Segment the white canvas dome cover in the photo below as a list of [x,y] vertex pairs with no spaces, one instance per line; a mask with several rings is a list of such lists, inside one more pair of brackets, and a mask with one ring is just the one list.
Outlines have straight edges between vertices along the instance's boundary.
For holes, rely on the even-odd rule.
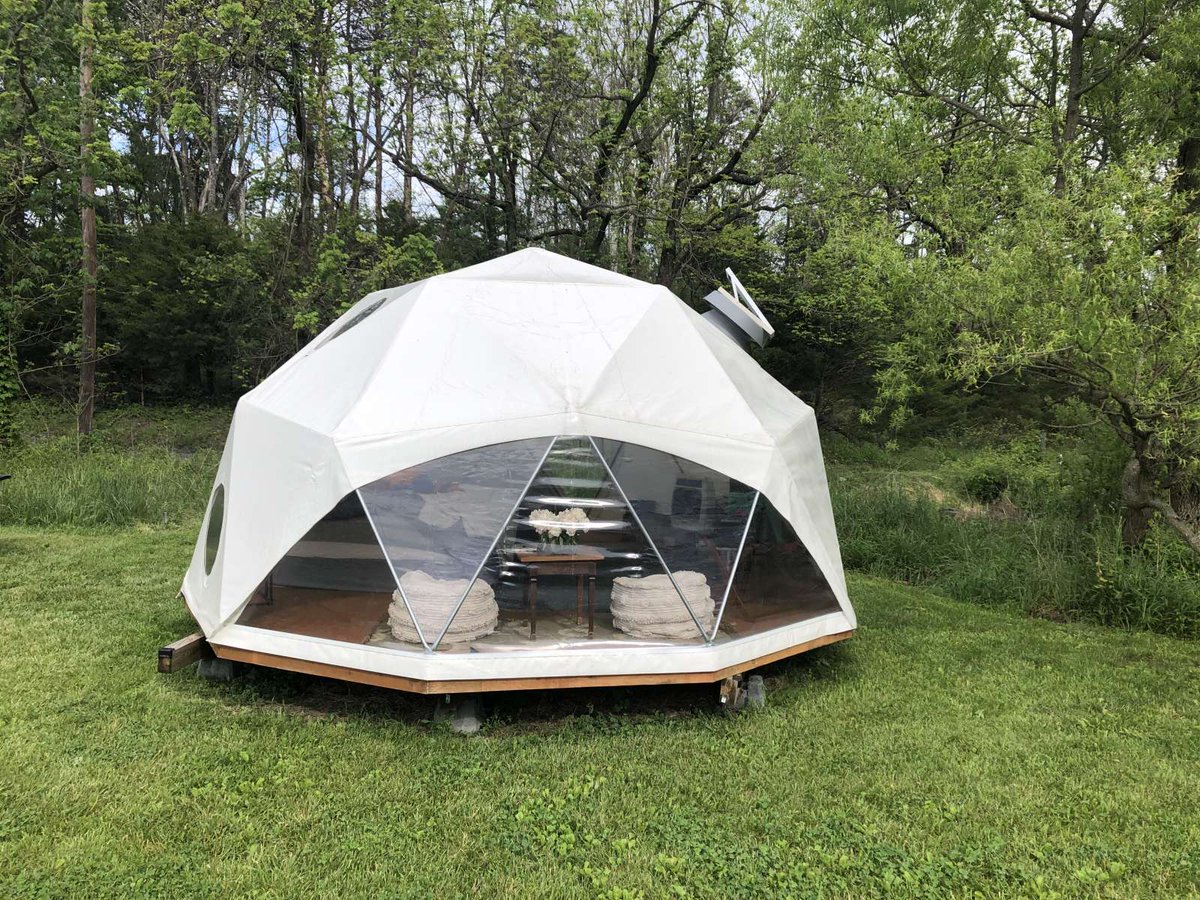
[[[769,654],[802,642],[854,629],[813,412],[719,330],[666,289],[538,249],[527,249],[496,260],[366,296],[237,404],[206,516],[182,590],[191,612],[213,645],[417,678],[465,679],[570,672],[583,675],[629,671],[698,671]],[[341,501],[359,491],[370,514],[369,487],[412,467],[493,445],[531,446],[540,465],[561,436],[571,436],[598,450],[607,442],[694,463],[750,487],[789,524],[837,600],[830,612],[741,639],[708,641],[656,653],[599,645],[586,651],[471,654],[410,653],[241,625],[238,616],[278,563]],[[638,503],[608,477],[607,481],[635,511]],[[603,450],[604,465],[612,477],[617,457]],[[515,510],[506,499],[500,526]]]

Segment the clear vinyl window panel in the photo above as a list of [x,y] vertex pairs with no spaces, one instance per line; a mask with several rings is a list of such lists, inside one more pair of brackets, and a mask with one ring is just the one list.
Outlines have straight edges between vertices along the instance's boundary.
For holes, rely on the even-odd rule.
[[596,439],[596,444],[667,566],[682,579],[703,580],[718,603],[725,596],[756,492],[752,488],[693,461],[641,446],[608,439]]
[[351,317],[330,334],[325,343],[329,343],[362,323],[367,319],[383,308],[406,294],[417,285],[411,284],[390,292],[383,296],[373,301]]
[[839,608],[835,598],[789,524],[752,488],[686,459],[618,441],[562,435],[487,446],[424,463],[380,479],[347,496],[290,550],[246,604],[238,623],[296,634],[417,652],[482,653],[556,649],[680,645],[729,640],[797,622]]
[[218,484],[214,491],[210,502],[208,522],[205,534],[204,565],[206,575],[211,574],[218,552],[223,528],[225,488],[223,484]]
[[726,638],[738,638],[789,625],[839,610],[840,604],[822,573],[790,524],[765,498],[760,496],[749,529],[721,620],[719,633]]
[[477,577],[550,446],[551,438],[541,438],[487,446],[434,460],[381,479],[358,490],[362,504],[392,570],[399,590],[389,611],[389,628],[400,643],[467,644],[495,630],[497,611],[494,589]]
[[[473,586],[478,572],[551,443],[551,437],[486,446],[424,463],[386,476],[347,496],[293,547],[248,602],[238,623],[353,643],[382,644],[418,651],[432,646],[446,630],[444,646],[451,650],[495,629],[496,603],[490,588]],[[455,611],[456,629],[447,628]]]
[[497,633],[475,649],[560,648],[704,643],[705,631],[715,622],[716,600],[708,586],[688,581],[682,585],[685,602],[627,501],[588,437],[568,436],[558,438],[508,524],[483,576],[494,585],[502,617]]
[[367,643],[386,619],[396,585],[389,564],[376,538],[357,493],[348,495],[301,539],[277,565],[248,602],[238,620],[239,624],[353,643]]

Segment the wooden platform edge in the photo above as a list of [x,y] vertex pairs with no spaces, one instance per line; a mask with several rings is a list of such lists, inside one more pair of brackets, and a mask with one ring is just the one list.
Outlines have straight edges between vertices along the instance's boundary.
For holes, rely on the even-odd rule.
[[158,649],[157,672],[166,674],[181,671],[202,659],[215,655],[201,632],[195,632]]
[[683,673],[667,673],[579,676],[559,676],[503,679],[427,680],[374,672],[337,665],[305,660],[214,644],[210,647],[217,657],[250,664],[421,694],[440,694],[598,687],[642,686],[713,683],[747,671],[850,638],[855,631],[849,630],[822,637],[715,671]]

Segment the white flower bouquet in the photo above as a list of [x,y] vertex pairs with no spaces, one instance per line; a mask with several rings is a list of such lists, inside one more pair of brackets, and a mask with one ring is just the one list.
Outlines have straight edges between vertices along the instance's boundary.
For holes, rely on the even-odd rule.
[[536,509],[530,513],[529,522],[543,542],[558,544],[573,544],[577,542],[577,536],[580,531],[586,531],[590,520],[582,508],[572,507],[556,513],[546,509]]

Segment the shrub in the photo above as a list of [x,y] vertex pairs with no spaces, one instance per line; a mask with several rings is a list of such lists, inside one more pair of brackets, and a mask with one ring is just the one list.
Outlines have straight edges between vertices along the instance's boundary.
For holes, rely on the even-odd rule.
[[125,526],[137,524],[164,525],[196,522],[202,516],[219,460],[219,453],[206,449],[184,456],[160,447],[118,452],[104,447],[77,453],[73,441],[59,439],[32,446],[18,455],[8,457],[1,466],[15,477],[0,486],[0,524],[34,526]]
[[954,516],[898,476],[866,481],[844,474],[830,482],[844,564],[849,568],[935,588],[956,599],[1027,613],[1059,615],[1129,628],[1147,629],[1180,636],[1200,637],[1200,566],[1193,554],[1165,529],[1155,527],[1145,547],[1132,552],[1121,546],[1119,517],[1111,511],[1097,515],[1088,523],[1060,513],[1049,502],[1038,515],[1009,519],[987,516]]
[[951,486],[964,497],[979,504],[990,505],[1006,496],[1024,511],[1045,511],[1057,503],[1062,494],[1064,458],[1060,453],[1042,452],[1036,438],[1026,438],[1001,448],[989,448],[962,456],[947,466]]
[[988,504],[994,503],[1009,490],[1012,478],[1007,462],[999,454],[989,453],[980,456],[958,471],[955,479],[956,487],[967,497],[979,503]]

